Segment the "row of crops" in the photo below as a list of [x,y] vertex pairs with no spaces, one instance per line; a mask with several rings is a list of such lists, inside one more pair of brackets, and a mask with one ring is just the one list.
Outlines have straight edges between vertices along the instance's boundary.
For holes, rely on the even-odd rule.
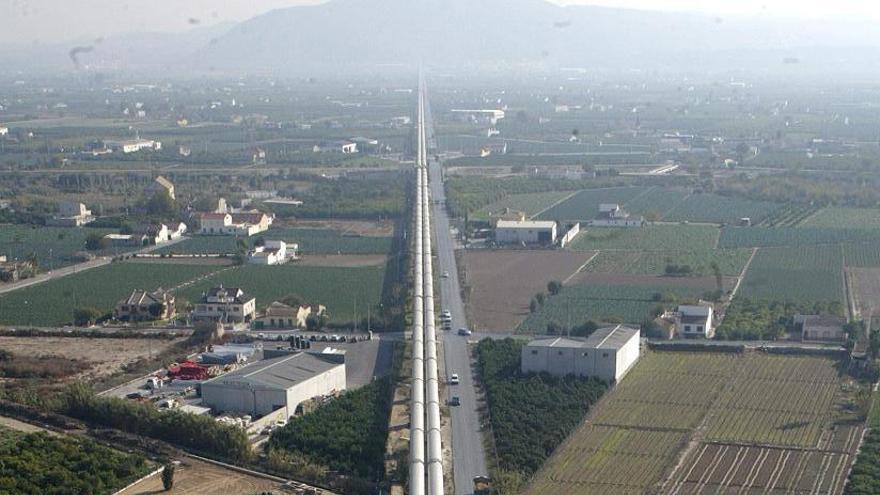
[[787,248],[764,248],[760,249],[751,264],[737,296],[754,300],[764,300],[812,302],[844,301],[843,264],[843,248],[839,245],[826,245],[824,246],[806,246]]
[[735,224],[741,218],[748,217],[754,223],[758,223],[778,209],[781,205],[774,203],[729,197],[712,194],[694,194],[689,196],[667,213],[663,219],[667,221],[680,221]]
[[530,193],[510,195],[500,200],[494,202],[472,213],[470,218],[474,220],[488,220],[490,215],[502,212],[506,209],[524,212],[528,218],[535,215],[570,195],[575,193],[567,191],[551,191],[547,192]]
[[652,351],[644,354],[636,366],[599,405],[590,420],[573,433],[538,473],[526,494],[568,493],[573,495],[600,493],[643,493],[665,479],[697,425],[705,422],[707,439],[770,445],[808,447],[815,446],[823,429],[836,419],[833,399],[840,385],[834,359],[822,357],[768,355],[760,353],[741,354]]
[[722,248],[774,247],[789,246],[801,246],[827,244],[875,242],[880,241],[880,229],[871,230],[867,229],[835,228],[791,227],[773,228],[751,227],[730,227],[722,229],[718,246]]
[[245,241],[250,248],[257,238],[279,240],[297,244],[301,253],[307,254],[385,254],[391,250],[392,237],[349,235],[344,235],[340,232],[332,229],[300,228],[279,228],[270,230],[254,237],[218,236],[195,236],[172,246],[161,248],[156,252],[167,254],[236,254],[239,249],[239,239]]
[[813,205],[791,204],[787,204],[778,209],[771,215],[763,219],[759,225],[763,227],[791,227],[796,226],[819,210],[819,208]]
[[714,275],[713,265],[717,267],[724,276],[739,276],[751,255],[751,250],[745,249],[718,249],[720,250],[678,251],[615,251],[603,250],[585,267],[586,271],[596,273],[615,273],[649,275],[665,275],[666,267],[671,265],[691,267],[694,275],[709,276]]
[[621,322],[639,324],[650,318],[665,306],[673,304],[673,299],[694,299],[702,296],[705,291],[697,288],[683,287],[636,285],[575,285],[563,289],[559,294],[548,297],[545,303],[521,323],[516,331],[524,333],[542,333],[552,324],[565,328],[570,328],[588,321],[603,322]]
[[554,220],[562,222],[571,221],[586,221],[594,218],[598,213],[599,205],[603,203],[611,203],[624,204],[629,200],[647,192],[650,188],[640,187],[617,187],[613,188],[595,189],[582,190],[567,200],[554,206],[536,217],[541,220]]
[[618,250],[663,251],[711,251],[714,247],[719,233],[717,228],[706,226],[672,225],[651,225],[640,228],[600,228],[588,229],[577,237],[570,247],[575,250],[603,250],[607,249]]

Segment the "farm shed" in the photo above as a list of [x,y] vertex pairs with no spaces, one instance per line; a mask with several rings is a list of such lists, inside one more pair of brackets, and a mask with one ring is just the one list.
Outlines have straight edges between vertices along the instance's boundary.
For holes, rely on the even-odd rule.
[[578,339],[561,337],[535,339],[521,349],[521,366],[523,372],[545,372],[558,376],[564,376],[570,374],[595,377],[610,382],[615,382],[621,379],[638,360],[640,351],[639,344],[640,331],[623,325],[597,329],[591,336],[585,339]]
[[496,225],[495,232],[495,241],[500,244],[552,244],[556,241],[557,233],[557,225],[555,221],[521,221],[499,220]]
[[345,390],[346,378],[344,356],[333,354],[296,353],[276,358],[260,361],[201,384],[201,392],[203,403],[218,413],[234,413],[249,414],[257,418],[286,407],[286,417],[294,415],[298,405],[311,398]]
[[799,315],[794,316],[794,323],[802,328],[802,340],[808,342],[812,341],[819,342],[845,342],[847,337],[843,327],[846,323],[844,319],[838,316],[824,315]]

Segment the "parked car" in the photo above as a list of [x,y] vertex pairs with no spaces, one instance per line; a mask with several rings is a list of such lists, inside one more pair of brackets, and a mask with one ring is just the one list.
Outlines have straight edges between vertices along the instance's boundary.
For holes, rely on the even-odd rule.
[[457,385],[461,382],[457,373],[453,373],[450,378],[449,383],[451,385]]
[[451,321],[449,320],[445,320],[447,321],[443,321],[442,326],[443,330],[448,331],[452,330],[451,329]]
[[449,273],[446,271],[445,270],[442,274],[442,278],[449,278]]
[[458,331],[458,335],[464,336],[468,336],[472,335],[472,331],[466,328],[459,328]]
[[448,310],[443,310],[440,316],[441,320],[447,320],[452,318],[451,316],[451,312]]
[[454,396],[450,398],[449,403],[450,406],[460,406],[461,404],[460,398],[458,396]]

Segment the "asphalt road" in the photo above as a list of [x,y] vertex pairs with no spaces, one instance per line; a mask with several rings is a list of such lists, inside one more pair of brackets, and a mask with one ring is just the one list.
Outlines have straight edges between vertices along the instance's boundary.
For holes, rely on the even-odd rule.
[[455,495],[465,495],[473,493],[473,478],[478,475],[488,475],[477,403],[477,399],[467,342],[469,338],[457,335],[457,328],[468,327],[461,297],[459,280],[454,253],[455,246],[444,204],[445,198],[441,175],[440,164],[429,160],[430,184],[433,202],[432,216],[436,239],[434,250],[438,260],[438,270],[440,274],[448,273],[448,278],[440,278],[440,299],[442,309],[451,311],[452,317],[452,331],[441,331],[443,355],[447,382],[452,373],[458,373],[460,381],[459,385],[449,385],[447,389],[449,397],[458,396],[461,402],[460,406],[450,408],[452,432],[452,449]]

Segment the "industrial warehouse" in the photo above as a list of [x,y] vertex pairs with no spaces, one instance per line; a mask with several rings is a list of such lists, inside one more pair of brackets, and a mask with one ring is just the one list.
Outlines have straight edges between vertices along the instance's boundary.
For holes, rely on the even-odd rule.
[[284,408],[284,420],[296,413],[298,406],[309,399],[345,390],[346,380],[344,354],[336,352],[311,353],[303,352],[263,360],[203,383],[201,387],[202,403],[218,413],[248,414],[254,417],[264,416]]
[[558,376],[573,375],[594,377],[610,382],[619,381],[639,359],[639,330],[621,325],[616,326],[598,329],[586,339],[577,339],[561,337],[535,339],[521,349],[521,364],[523,372],[545,372]]

